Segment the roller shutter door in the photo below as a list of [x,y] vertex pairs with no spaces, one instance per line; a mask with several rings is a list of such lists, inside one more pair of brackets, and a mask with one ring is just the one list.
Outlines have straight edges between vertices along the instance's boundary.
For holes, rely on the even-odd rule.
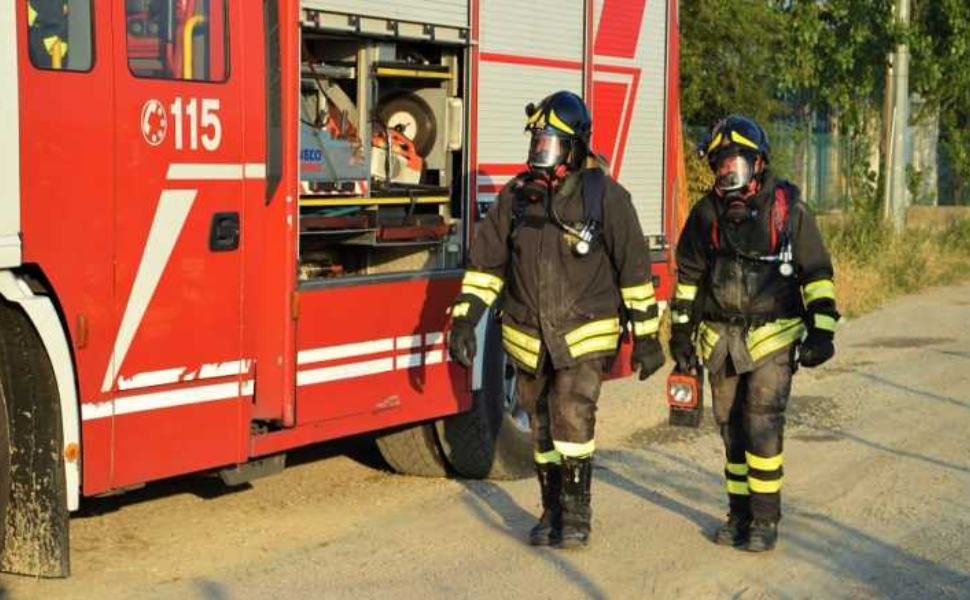
[[468,0],[304,0],[301,5],[306,8],[388,19],[464,28],[468,28]]
[[523,133],[525,121],[524,106],[530,102],[537,102],[549,94],[564,89],[583,94],[584,24],[585,4],[583,0],[490,0],[482,3],[480,34],[480,61],[478,121],[479,203],[494,200],[494,189],[509,180],[511,171],[525,162],[529,141]]

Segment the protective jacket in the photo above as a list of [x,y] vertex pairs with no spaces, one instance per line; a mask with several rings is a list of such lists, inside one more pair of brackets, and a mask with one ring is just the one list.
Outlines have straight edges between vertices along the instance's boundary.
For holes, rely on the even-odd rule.
[[832,333],[839,317],[835,305],[832,264],[814,219],[800,199],[797,187],[766,172],[761,190],[748,204],[749,212],[746,218],[736,221],[725,217],[725,201],[712,192],[699,201],[691,211],[677,246],[678,282],[673,308],[674,327],[697,326],[697,349],[710,370],[717,371],[729,355],[738,373],[748,372],[769,355],[799,340],[808,327]]
[[519,366],[534,373],[548,356],[555,370],[573,366],[582,361],[614,355],[628,320],[636,337],[656,336],[659,322],[654,290],[649,278],[648,248],[628,192],[608,175],[602,201],[603,221],[587,255],[578,255],[573,249],[578,240],[554,221],[553,210],[560,221],[580,230],[587,216],[583,193],[583,171],[569,173],[550,194],[548,184],[525,173],[513,179],[503,189],[479,227],[470,249],[469,266],[453,310],[453,318],[477,320],[486,307],[491,306],[504,289],[502,308],[503,347]]

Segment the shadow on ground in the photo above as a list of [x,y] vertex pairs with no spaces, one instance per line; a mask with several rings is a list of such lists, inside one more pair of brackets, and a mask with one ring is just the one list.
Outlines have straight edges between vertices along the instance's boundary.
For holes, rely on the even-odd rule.
[[[759,569],[756,577],[742,567],[737,577],[751,576],[751,586],[785,597],[791,595],[791,565],[806,564],[828,574],[817,582],[818,586],[830,585],[844,593],[865,591],[878,597],[919,597],[960,596],[970,589],[970,575],[918,555],[850,524],[832,514],[800,509],[796,497],[786,502],[786,517],[782,526],[782,545],[769,557],[738,556],[739,560],[767,560],[772,569]],[[721,520],[725,505],[722,474],[703,467],[676,446],[717,433],[709,422],[696,431],[682,434],[668,431],[646,432],[636,442],[640,450],[620,449],[602,450],[597,453],[594,487],[611,486],[641,500],[645,511],[663,510],[694,525],[699,536],[709,538]],[[523,544],[523,549],[528,551],[525,540],[528,530],[535,522],[536,514],[520,506],[501,486],[492,483],[464,481],[469,509],[485,524]],[[575,565],[569,555],[543,549],[533,550],[560,571],[582,592],[593,598],[605,598],[608,594],[601,582]],[[833,435],[887,452],[934,462],[932,458],[876,444],[839,429],[832,428]],[[646,439],[671,441],[657,441],[645,446],[639,443]],[[809,590],[815,584],[808,580],[801,583]],[[598,532],[601,537],[610,532]]]
[[[247,483],[237,486],[227,486],[218,476],[216,470],[186,475],[148,483],[141,487],[110,496],[85,498],[80,510],[72,518],[94,517],[115,511],[124,507],[176,495],[189,494],[205,500],[210,500],[251,490],[252,486]],[[341,458],[348,458],[362,465],[379,471],[390,472],[389,468],[381,456],[372,438],[368,436],[359,436],[287,451],[286,468]]]

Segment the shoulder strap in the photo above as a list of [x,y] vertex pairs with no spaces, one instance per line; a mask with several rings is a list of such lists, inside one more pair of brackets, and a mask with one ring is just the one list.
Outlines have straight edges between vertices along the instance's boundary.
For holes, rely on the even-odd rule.
[[515,182],[513,186],[514,196],[511,208],[513,228],[517,227],[525,215],[528,200],[523,193],[519,193],[524,184],[525,173],[520,173],[513,178]]
[[601,224],[604,222],[604,203],[607,183],[605,173],[599,168],[585,169],[582,174],[582,192],[584,203],[584,217],[587,222]]
[[777,252],[782,240],[789,240],[791,236],[790,209],[792,202],[797,202],[798,198],[797,190],[793,189],[787,182],[781,182],[774,189],[774,201],[772,205],[770,219],[770,246],[771,252]]

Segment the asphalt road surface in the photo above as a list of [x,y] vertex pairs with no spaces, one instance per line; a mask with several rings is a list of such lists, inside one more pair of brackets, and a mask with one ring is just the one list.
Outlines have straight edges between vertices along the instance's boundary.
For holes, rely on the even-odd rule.
[[725,513],[720,440],[709,421],[696,431],[665,426],[660,377],[645,384],[629,379],[606,384],[601,402],[593,491],[594,526],[592,547],[581,553],[532,548],[523,543],[539,509],[537,487],[533,480],[505,483],[417,479],[389,474],[368,443],[358,440],[296,452],[284,474],[229,491],[216,480],[199,475],[158,483],[121,497],[86,501],[84,510],[71,521],[74,577],[59,582],[0,575],[4,595],[11,598],[200,598],[546,598],[970,598],[970,286],[963,285],[905,298],[878,312],[847,323],[839,333],[837,359],[819,369],[799,371],[788,414],[784,516],[778,550],[760,556],[712,544],[708,538]]

